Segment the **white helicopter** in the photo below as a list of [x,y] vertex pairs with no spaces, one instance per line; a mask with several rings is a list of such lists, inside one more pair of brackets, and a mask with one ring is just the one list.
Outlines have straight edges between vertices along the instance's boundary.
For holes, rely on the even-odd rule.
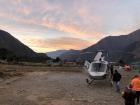
[[84,67],[89,76],[90,77],[86,79],[86,81],[89,85],[95,80],[102,80],[107,78],[110,77],[110,71],[109,73],[108,63],[109,65],[108,61],[105,60],[103,55],[103,51],[98,51],[93,61],[94,62],[89,63],[88,61],[85,61]]

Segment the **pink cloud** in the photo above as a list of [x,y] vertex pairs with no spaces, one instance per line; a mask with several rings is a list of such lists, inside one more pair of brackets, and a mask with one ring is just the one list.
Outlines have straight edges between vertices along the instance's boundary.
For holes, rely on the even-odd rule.
[[93,37],[94,36],[95,37],[101,35],[102,33],[95,31],[91,31],[84,29],[84,26],[78,26],[74,24],[70,23],[68,25],[64,23],[54,23],[48,20],[44,20],[43,22],[42,20],[42,25],[46,27],[47,27],[61,31],[73,34],[74,36],[72,37]]
[[52,5],[54,6],[51,5],[47,2],[43,3],[42,2],[40,9],[41,7],[42,12],[45,13],[43,12],[54,11],[63,11],[63,8],[61,6],[57,5]]
[[30,8],[24,8],[26,7],[22,8],[18,8],[17,11],[18,12],[25,15],[26,17],[26,15],[30,15],[32,11]]
[[20,4],[22,0],[12,0],[13,4],[17,5]]
[[[126,34],[140,27],[139,20],[139,6],[137,2],[133,1],[129,3],[125,1],[117,0],[119,1],[113,1],[109,0],[108,2],[105,1],[87,0],[35,0],[1,0],[0,11],[1,24],[0,25],[9,30],[16,33],[18,35],[14,35],[17,36],[23,33],[26,36],[30,36],[30,41],[24,40],[27,44],[33,47],[42,46],[39,48],[53,48],[57,49],[57,47],[78,49],[82,46],[86,46],[90,45],[89,41],[90,42],[94,43],[106,36],[116,34],[114,35]],[[45,38],[51,37],[52,33],[46,34],[47,29],[50,32],[55,33],[53,37],[57,38],[55,39],[46,40],[38,39],[32,40],[36,33],[39,37],[42,33],[44,35],[41,35]],[[62,37],[62,36],[71,37],[74,39],[69,38],[58,38],[60,36],[59,35]],[[33,43],[33,42],[38,43],[38,45],[34,44]],[[3,25],[4,21],[7,25]],[[129,8],[129,6],[133,7],[134,8]],[[10,28],[7,26],[11,25],[11,27]],[[57,36],[57,32],[59,34],[58,36]],[[76,46],[73,45],[74,42]],[[85,40],[88,40],[87,43]],[[128,14],[128,10],[130,11]],[[64,34],[65,35],[61,35],[60,34]],[[68,42],[66,41],[64,40],[68,40]],[[45,30],[46,28],[46,31],[42,31]]]
[[[67,14],[62,6],[55,4],[50,4],[46,1],[40,2],[40,5],[39,5],[35,3],[39,3],[39,1],[35,0],[33,5],[31,5],[31,7],[23,5],[24,6],[18,6],[16,10],[15,8],[15,12],[18,14],[9,13],[5,13],[3,16],[5,19],[5,17],[14,20],[19,23],[23,24],[27,24],[30,25],[30,24],[34,25],[39,26],[39,25],[44,27],[47,29],[53,29],[64,32],[69,33],[70,33],[71,36],[69,37],[82,38],[96,38],[100,37],[103,33],[99,30],[101,22],[100,23],[100,18],[95,16],[91,15],[86,8],[81,7],[76,11],[71,14],[71,17],[69,13],[67,17]],[[16,3],[20,3],[23,1],[21,0],[15,0]],[[79,17],[81,19],[79,20],[75,20],[75,17]],[[36,8],[36,4],[38,7],[38,9],[34,8],[33,9],[34,5]],[[27,18],[25,18],[25,16],[29,16],[27,15],[31,15]],[[33,15],[36,13],[38,13],[38,15]],[[58,20],[57,22],[57,18],[59,18]],[[76,22],[79,21],[78,23]],[[27,3],[27,0],[26,1]],[[45,15],[42,15],[43,14]],[[95,24],[97,25],[94,25]]]

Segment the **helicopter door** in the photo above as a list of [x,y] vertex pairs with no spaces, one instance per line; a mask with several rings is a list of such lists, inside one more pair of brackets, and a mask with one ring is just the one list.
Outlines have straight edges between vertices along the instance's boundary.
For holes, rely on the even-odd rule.
[[106,66],[108,65],[101,63],[93,63],[92,66],[92,70],[90,71],[95,72],[105,72],[106,70]]

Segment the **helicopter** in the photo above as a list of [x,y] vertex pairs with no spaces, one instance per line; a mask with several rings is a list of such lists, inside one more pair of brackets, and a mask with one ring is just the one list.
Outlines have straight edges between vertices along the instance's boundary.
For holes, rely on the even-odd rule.
[[85,61],[84,66],[85,71],[86,71],[89,76],[90,77],[86,79],[86,81],[88,85],[92,84],[94,80],[103,80],[108,78],[108,80],[110,80],[109,77],[110,79],[111,75],[109,68],[109,62],[104,59],[106,57],[103,55],[103,51],[98,51],[92,62],[90,63],[87,61]]

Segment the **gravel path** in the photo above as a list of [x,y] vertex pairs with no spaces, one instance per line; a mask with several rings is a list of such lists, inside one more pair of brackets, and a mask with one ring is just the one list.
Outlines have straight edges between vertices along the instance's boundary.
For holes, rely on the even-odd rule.
[[[123,98],[122,100],[121,94],[115,92],[114,88],[110,86],[110,84],[105,80],[101,81],[97,81],[89,87],[85,82],[86,76],[84,73],[78,72],[53,72],[47,71],[49,72],[35,72],[27,73],[25,76],[21,77],[17,77],[3,81],[0,82],[0,105],[124,105],[123,102]],[[131,73],[125,73],[126,74],[122,77],[125,78],[129,75],[128,74],[132,76]],[[126,80],[122,82],[123,86],[122,85],[122,89],[125,85],[128,80]]]

